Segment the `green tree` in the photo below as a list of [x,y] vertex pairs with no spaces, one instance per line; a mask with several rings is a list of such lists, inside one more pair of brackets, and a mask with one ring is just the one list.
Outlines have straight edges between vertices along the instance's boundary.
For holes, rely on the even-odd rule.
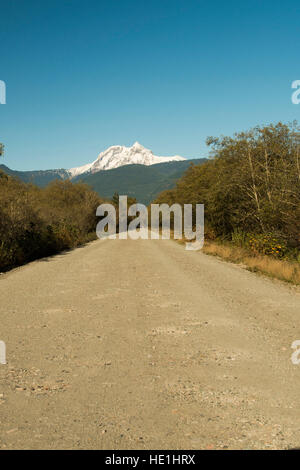
[[289,247],[300,247],[300,131],[296,122],[289,124],[279,123],[261,127],[256,127],[246,132],[237,133],[232,137],[208,138],[207,143],[211,150],[209,161],[203,165],[191,166],[178,182],[175,188],[160,194],[156,202],[179,203],[205,203],[205,211],[206,227],[219,237],[230,239],[235,232],[265,234],[272,233],[285,241]]

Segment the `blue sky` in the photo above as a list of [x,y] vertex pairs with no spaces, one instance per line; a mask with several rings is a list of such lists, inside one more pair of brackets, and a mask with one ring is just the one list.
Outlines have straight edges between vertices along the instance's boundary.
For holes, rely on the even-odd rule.
[[0,140],[5,144],[6,152],[1,162],[14,169],[41,169],[77,166],[94,160],[100,151],[114,144],[131,145],[137,140],[158,155],[170,155],[177,154],[188,157],[200,157],[207,154],[205,140],[208,135],[230,134],[260,124],[279,121],[288,122],[300,118],[300,106],[291,103],[291,82],[300,78],[300,1],[253,1],[139,0],[0,0],[0,79],[7,83],[7,105],[0,105]]

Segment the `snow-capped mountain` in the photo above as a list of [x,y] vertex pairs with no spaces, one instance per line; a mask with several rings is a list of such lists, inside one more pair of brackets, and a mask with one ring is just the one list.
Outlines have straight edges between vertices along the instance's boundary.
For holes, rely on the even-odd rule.
[[132,147],[118,146],[112,146],[99,154],[97,159],[93,162],[79,167],[72,168],[68,170],[72,178],[84,173],[95,173],[104,170],[108,170],[122,166],[132,164],[141,164],[147,166],[170,161],[182,161],[187,159],[180,156],[157,156],[153,155],[152,151],[143,147],[142,145],[136,142]]

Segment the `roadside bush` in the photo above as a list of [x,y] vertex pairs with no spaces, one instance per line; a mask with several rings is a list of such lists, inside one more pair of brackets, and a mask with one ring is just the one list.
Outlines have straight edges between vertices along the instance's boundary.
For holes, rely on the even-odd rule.
[[248,235],[247,245],[248,245],[255,255],[262,254],[267,255],[271,255],[276,258],[282,258],[286,255],[287,251],[286,244],[282,240],[272,233],[267,233],[265,234]]
[[293,260],[299,259],[300,245],[300,129],[296,122],[288,124],[279,123],[261,127],[258,126],[245,132],[236,133],[233,137],[225,136],[208,138],[207,143],[211,149],[210,159],[202,165],[192,165],[178,181],[175,188],[162,192],[154,201],[159,204],[165,203],[191,204],[205,204],[205,224],[214,234],[217,240],[227,243],[231,240],[233,245],[245,248],[252,254],[265,254],[279,259],[286,258]]
[[85,184],[74,184],[69,181],[53,182],[43,190],[33,185],[20,182],[0,171],[0,270],[3,271],[43,256],[48,256],[62,250],[74,247],[95,237],[96,219],[96,208],[102,201],[100,197]]
[[239,228],[235,228],[232,234],[231,235],[232,239],[232,243],[237,246],[241,247],[245,247],[247,244],[249,236],[241,230]]

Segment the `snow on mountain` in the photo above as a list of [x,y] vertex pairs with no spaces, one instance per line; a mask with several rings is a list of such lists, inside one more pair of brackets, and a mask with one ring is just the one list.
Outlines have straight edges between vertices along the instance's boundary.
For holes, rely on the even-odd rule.
[[152,151],[143,147],[142,145],[136,142],[132,147],[118,146],[112,146],[99,154],[97,159],[93,162],[79,167],[72,168],[68,170],[72,178],[84,173],[90,172],[91,173],[95,173],[102,170],[108,170],[122,166],[131,164],[154,165],[154,164],[172,161],[182,161],[187,159],[180,156],[157,156],[153,155]]

